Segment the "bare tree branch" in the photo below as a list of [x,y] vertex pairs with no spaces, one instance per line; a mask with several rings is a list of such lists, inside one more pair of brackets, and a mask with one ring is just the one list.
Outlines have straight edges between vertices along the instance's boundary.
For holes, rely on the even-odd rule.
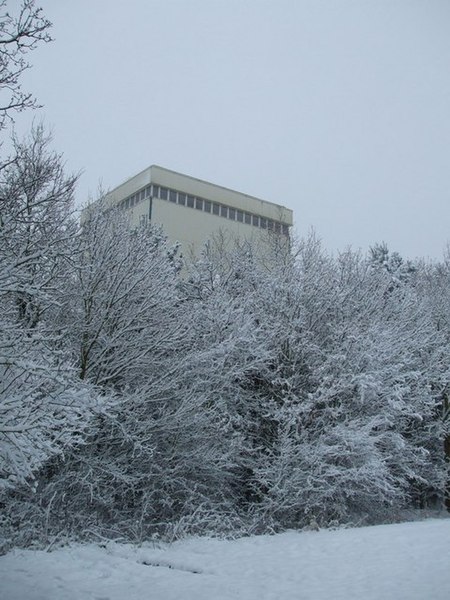
[[52,41],[49,32],[51,25],[50,21],[43,16],[42,9],[36,6],[35,0],[23,0],[17,16],[10,14],[7,10],[7,0],[1,0],[0,5],[0,130],[4,128],[8,120],[13,120],[14,113],[38,106],[31,93],[25,92],[22,88],[20,80],[22,73],[31,66],[26,57],[27,53],[35,49],[39,43]]

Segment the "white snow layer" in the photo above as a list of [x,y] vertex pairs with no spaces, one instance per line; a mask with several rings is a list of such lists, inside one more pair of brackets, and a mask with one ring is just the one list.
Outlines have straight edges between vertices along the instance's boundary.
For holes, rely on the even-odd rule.
[[16,550],[0,558],[0,600],[236,600],[331,600],[448,600],[450,596],[450,519],[434,519],[429,521],[329,531],[294,532],[224,541],[207,538],[192,538],[161,547],[145,546],[141,547],[112,543],[102,547],[93,544],[69,546],[52,552]]

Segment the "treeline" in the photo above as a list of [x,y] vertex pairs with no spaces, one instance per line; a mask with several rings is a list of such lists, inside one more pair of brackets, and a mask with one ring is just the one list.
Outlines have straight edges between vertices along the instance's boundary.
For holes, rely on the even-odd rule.
[[448,474],[444,443],[448,436],[448,407],[450,351],[450,256],[438,263],[408,262],[382,245],[374,246],[368,256],[349,250],[332,258],[313,236],[295,245],[290,255],[276,245],[276,236],[263,248],[222,239],[210,240],[198,262],[182,267],[177,249],[169,246],[161,231],[150,227],[130,230],[124,214],[100,206],[81,226],[72,213],[76,177],[65,176],[61,157],[51,151],[45,132],[38,126],[27,140],[15,142],[14,159],[2,167],[0,189],[0,514],[4,545],[50,542],[60,536],[141,540],[159,536],[170,539],[187,533],[229,534],[265,532],[316,525],[385,522],[405,508],[443,507]]

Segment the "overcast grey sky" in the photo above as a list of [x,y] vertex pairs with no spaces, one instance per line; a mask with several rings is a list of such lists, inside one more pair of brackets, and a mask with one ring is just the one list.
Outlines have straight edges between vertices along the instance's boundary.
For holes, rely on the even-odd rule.
[[[296,231],[303,236],[312,226],[330,251],[350,246],[364,250],[379,240],[408,257],[440,258],[450,235],[450,0],[38,0],[53,26],[54,42],[29,55],[33,66],[23,81],[45,107],[38,114],[55,133],[55,147],[64,153],[69,170],[84,170],[77,193],[80,202],[96,191],[99,180],[109,189],[153,163],[288,206],[294,210]],[[34,116],[29,114],[19,120],[17,129],[23,132]]]

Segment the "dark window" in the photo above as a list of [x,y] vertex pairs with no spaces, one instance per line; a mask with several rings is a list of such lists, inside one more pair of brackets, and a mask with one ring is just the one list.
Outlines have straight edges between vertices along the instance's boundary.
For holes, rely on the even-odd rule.
[[269,231],[273,231],[274,227],[274,223],[271,219],[267,220],[267,227]]
[[167,200],[168,196],[168,192],[167,188],[161,187],[160,190],[160,198],[164,200]]
[[220,209],[220,205],[216,203],[213,203],[213,214],[218,215],[219,215]]
[[159,198],[159,186],[153,185],[153,197],[158,198]]
[[289,229],[288,225],[283,224],[282,226],[282,230],[283,234],[287,236],[288,234],[289,236]]
[[195,208],[199,210],[203,210],[203,199],[199,198],[196,198]]
[[229,219],[234,220],[235,220],[236,214],[236,210],[233,208],[229,208]]
[[130,202],[130,198],[127,198],[125,201],[125,209],[129,208]]
[[144,200],[145,196],[145,190],[141,190],[139,198],[139,202],[140,201]]
[[223,205],[220,205],[220,216],[226,218],[227,216],[228,211],[228,207]]
[[212,212],[211,211],[211,202],[207,200],[205,200],[204,203],[204,211],[208,213]]
[[195,207],[194,206],[194,197],[190,195],[188,195],[187,198],[187,206],[191,208]]
[[243,212],[239,210],[238,209],[236,213],[237,217],[237,221],[242,222],[243,222]]
[[260,227],[264,229],[268,228],[267,227],[267,222],[266,218],[261,217],[260,220]]
[[245,213],[244,217],[246,225],[247,224],[251,224],[251,215],[249,213]]
[[178,196],[178,204],[185,206],[186,204],[186,194],[184,193],[180,193],[179,191]]
[[275,232],[279,234],[281,231],[281,227],[280,223],[276,222],[275,222],[274,226]]
[[252,218],[252,224],[255,226],[259,226],[259,216],[255,215],[253,215]]
[[169,200],[172,202],[176,203],[177,197],[177,192],[173,190],[170,190],[169,193]]
[[151,186],[149,186],[145,188],[145,197],[147,198],[151,196]]

